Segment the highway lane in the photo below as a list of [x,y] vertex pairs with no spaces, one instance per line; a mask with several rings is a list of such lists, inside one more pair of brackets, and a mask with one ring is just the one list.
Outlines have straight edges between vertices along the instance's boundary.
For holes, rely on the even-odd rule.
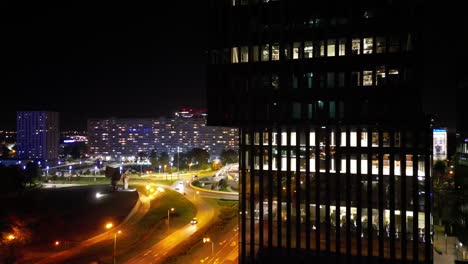
[[177,230],[176,230],[164,239],[155,244],[144,252],[130,259],[125,263],[134,264],[138,263],[143,264],[150,263],[154,264],[163,262],[174,248],[194,234],[198,230],[211,224],[215,216],[215,208],[198,197],[196,195],[195,191],[191,189],[186,189],[187,198],[194,204],[197,209],[197,213],[196,216],[198,220],[198,224],[194,225],[190,224],[190,223]]

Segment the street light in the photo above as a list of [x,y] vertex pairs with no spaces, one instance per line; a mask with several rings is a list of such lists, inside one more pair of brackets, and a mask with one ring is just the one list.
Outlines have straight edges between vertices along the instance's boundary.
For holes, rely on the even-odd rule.
[[[114,232],[114,238],[113,255],[113,263],[115,264],[116,262],[116,249],[117,239],[117,235],[122,233],[121,230],[117,230],[119,231]],[[105,227],[107,228],[105,229],[110,229],[114,226],[113,225],[112,223],[107,223]]]
[[69,169],[69,179],[71,182],[72,173],[71,175],[72,170],[72,166],[70,164]]
[[209,238],[203,238],[203,243],[207,243],[211,242],[211,252],[212,252],[211,254],[213,257],[214,253],[214,245],[213,241]]
[[170,162],[169,164],[170,166],[171,178],[172,180],[172,176],[173,170],[172,171],[173,163],[174,162]]
[[11,241],[17,238],[12,234],[11,234],[7,236],[8,241]]
[[49,166],[46,166],[46,176],[48,176]]
[[176,209],[173,208],[169,208],[171,209],[168,209],[168,230],[169,232],[170,224],[170,212],[172,212]]
[[177,176],[178,180],[179,178],[180,172],[179,174],[180,169],[179,162],[180,162],[179,151],[179,147],[177,147]]

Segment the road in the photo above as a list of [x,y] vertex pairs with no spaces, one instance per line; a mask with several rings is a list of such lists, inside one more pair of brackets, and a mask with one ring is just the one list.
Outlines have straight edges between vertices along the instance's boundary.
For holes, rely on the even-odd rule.
[[114,230],[123,229],[125,228],[125,226],[134,224],[140,220],[148,211],[150,207],[150,199],[144,195],[140,194],[138,204],[134,209],[120,225],[104,233],[97,236],[91,238],[85,241],[74,247],[49,256],[35,263],[38,264],[59,263],[71,258],[74,256],[98,243],[113,237]]
[[[216,239],[218,241],[213,241],[213,253],[212,255],[209,249],[209,245],[204,245],[205,250],[203,251],[206,255],[192,260],[191,264],[200,264],[198,263],[209,264],[238,263],[238,228],[236,227],[229,231],[230,232],[225,232],[222,236]],[[206,249],[208,247],[208,252]]]
[[168,253],[191,236],[198,230],[211,224],[215,216],[215,208],[208,203],[204,202],[201,198],[197,196],[194,190],[187,188],[185,191],[188,199],[194,204],[197,210],[196,216],[198,220],[198,224],[194,225],[188,224],[175,231],[167,237],[160,241],[144,252],[125,262],[130,264],[143,263],[148,264],[163,263],[164,259],[168,257]]

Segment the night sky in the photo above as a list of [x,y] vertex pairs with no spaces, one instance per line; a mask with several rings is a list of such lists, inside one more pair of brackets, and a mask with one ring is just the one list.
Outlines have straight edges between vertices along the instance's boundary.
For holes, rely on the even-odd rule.
[[[207,8],[206,1],[93,1],[89,0],[45,1],[27,1],[3,1],[0,5],[1,50],[0,95],[2,110],[0,116],[0,129],[15,130],[15,111],[20,110],[52,110],[61,112],[61,130],[86,129],[86,119],[96,117],[154,117],[171,113],[183,107],[206,108],[205,87],[205,52],[210,35],[206,26]],[[468,24],[464,14],[454,12],[465,9],[446,5],[435,5],[428,7],[429,13],[425,22],[425,52],[430,55],[426,57],[423,101],[424,111],[437,115],[437,125],[454,127],[455,105],[453,101],[459,76],[453,75],[457,72],[466,80],[468,49]]]
[[61,112],[61,129],[86,129],[86,118],[99,117],[153,117],[171,113],[183,107],[205,108],[205,55],[207,34],[204,27],[205,18],[203,1],[167,1],[125,1],[83,1],[70,0],[53,2],[43,1],[9,1],[0,3],[2,38],[1,66],[2,70],[0,81],[2,110],[0,120],[0,129],[15,129],[15,111],[20,110],[53,110]]

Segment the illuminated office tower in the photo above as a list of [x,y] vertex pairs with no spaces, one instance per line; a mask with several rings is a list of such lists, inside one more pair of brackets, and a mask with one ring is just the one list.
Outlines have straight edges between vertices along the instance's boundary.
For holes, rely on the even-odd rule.
[[432,120],[423,114],[421,104],[422,76],[421,1],[378,1],[242,0],[214,0],[210,2],[213,34],[209,55],[207,86],[209,126],[229,126],[239,128],[240,147],[239,259],[241,263],[404,263],[432,263],[431,182],[432,152]]

